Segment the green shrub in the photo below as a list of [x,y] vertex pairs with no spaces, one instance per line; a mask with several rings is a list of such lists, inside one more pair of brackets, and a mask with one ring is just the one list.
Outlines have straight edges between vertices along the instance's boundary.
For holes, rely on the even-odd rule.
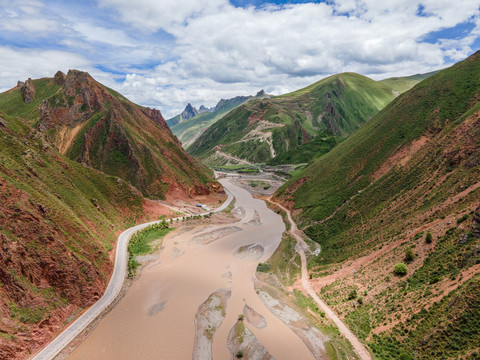
[[414,252],[413,251],[412,247],[408,247],[405,252],[405,256],[404,260],[407,262],[410,262],[414,260],[415,256]]
[[432,232],[427,232],[425,240],[427,241],[425,242],[429,244],[432,243],[433,239],[433,237],[431,233]]
[[267,263],[259,263],[257,266],[257,267],[256,271],[263,272],[267,272],[271,270],[271,265]]
[[406,275],[407,273],[407,266],[403,263],[398,263],[395,265],[394,272],[395,274],[401,276]]
[[356,289],[355,289],[351,291],[348,296],[348,300],[352,300],[356,298],[357,297],[357,293]]
[[466,214],[464,215],[460,218],[457,219],[457,224],[461,224],[462,223],[466,220],[467,220],[469,216],[470,215]]

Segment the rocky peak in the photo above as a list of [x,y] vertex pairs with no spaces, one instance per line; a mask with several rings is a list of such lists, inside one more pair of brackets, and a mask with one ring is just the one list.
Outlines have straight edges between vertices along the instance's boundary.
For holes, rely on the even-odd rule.
[[199,113],[214,111],[210,108],[208,108],[203,105],[202,104],[198,110],[198,114]]
[[220,108],[225,104],[227,100],[223,99],[221,99],[217,104],[215,107],[216,110]]
[[66,79],[66,75],[61,71],[59,71],[54,75],[53,82],[58,85],[62,85],[64,84]]
[[27,78],[29,79],[24,82],[26,83],[19,81],[18,80],[17,87],[19,87],[23,97],[25,103],[29,103],[33,101],[34,100],[35,92],[35,88],[33,84],[33,82],[31,78]]
[[266,93],[263,89],[259,91],[258,91],[256,95],[256,97],[262,97],[266,95]]
[[185,109],[181,114],[181,116],[182,120],[186,120],[191,118],[195,116],[199,113],[198,110],[189,103],[188,103]]

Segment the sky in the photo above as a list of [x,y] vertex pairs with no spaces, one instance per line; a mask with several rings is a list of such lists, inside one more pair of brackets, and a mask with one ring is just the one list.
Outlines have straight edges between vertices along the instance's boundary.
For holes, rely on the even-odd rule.
[[261,89],[276,95],[299,89],[332,74],[350,71],[362,74],[377,80],[393,76],[404,76],[441,69],[460,61],[480,49],[480,0],[387,0],[328,0],[324,1],[280,0],[268,2],[255,0],[83,0],[0,0],[0,91],[4,91],[29,78],[51,77],[59,70],[66,72],[70,69],[86,70],[98,81],[118,91],[136,103],[159,109],[167,119],[182,111],[187,104],[213,106],[222,98],[254,94]]

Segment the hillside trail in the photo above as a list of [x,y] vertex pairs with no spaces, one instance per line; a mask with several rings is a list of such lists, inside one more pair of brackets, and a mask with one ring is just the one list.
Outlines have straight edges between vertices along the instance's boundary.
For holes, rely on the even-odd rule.
[[291,228],[288,232],[293,236],[297,243],[295,248],[301,258],[301,279],[302,285],[305,290],[313,299],[317,303],[319,307],[335,324],[338,328],[340,332],[351,344],[359,359],[364,360],[371,360],[372,358],[369,352],[356,336],[349,329],[328,305],[320,299],[311,286],[308,278],[307,261],[305,251],[308,250],[308,246],[301,235],[293,219],[289,210],[280,204],[276,202],[270,197],[268,200],[279,207],[286,212],[288,220],[291,224]]

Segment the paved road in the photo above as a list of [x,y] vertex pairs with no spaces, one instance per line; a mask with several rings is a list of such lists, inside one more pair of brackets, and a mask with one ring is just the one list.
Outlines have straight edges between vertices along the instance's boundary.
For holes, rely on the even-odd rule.
[[321,310],[325,312],[326,316],[330,318],[335,324],[339,330],[352,345],[355,352],[361,360],[372,360],[371,355],[365,347],[360,341],[339,318],[332,309],[329,308],[318,296],[312,288],[309,281],[305,251],[308,250],[308,246],[300,235],[297,227],[291,216],[290,211],[281,205],[275,202],[270,197],[270,201],[283,209],[286,213],[291,226],[290,234],[296,239],[297,243],[296,249],[301,258],[302,266],[302,271],[301,278],[303,287],[306,291],[314,300],[318,305]]
[[[102,313],[102,311],[114,301],[118,295],[123,285],[126,276],[128,255],[127,250],[128,243],[132,235],[136,232],[152,224],[160,222],[160,220],[137,225],[126,230],[120,235],[118,239],[115,259],[114,270],[106,290],[103,296],[51,342],[33,357],[32,360],[48,360],[52,359],[57,355],[96,318]],[[233,196],[225,189],[228,196],[226,201],[218,208],[214,210],[200,214],[198,215],[204,215],[213,212],[219,212],[225,209],[233,200]],[[183,217],[173,219],[182,219]]]

